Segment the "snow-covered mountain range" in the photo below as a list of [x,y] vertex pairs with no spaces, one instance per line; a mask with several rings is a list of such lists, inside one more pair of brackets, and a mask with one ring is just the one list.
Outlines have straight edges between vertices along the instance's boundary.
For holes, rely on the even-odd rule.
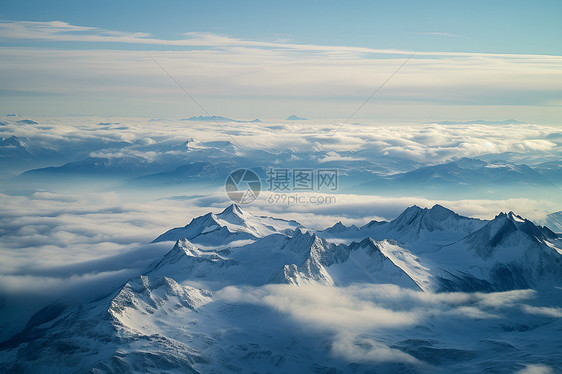
[[203,216],[195,218],[186,226],[172,229],[159,236],[153,242],[168,241],[176,241],[180,239],[187,239],[195,243],[203,244],[206,243],[218,245],[234,241],[235,240],[254,239],[264,237],[274,233],[290,234],[301,225],[295,221],[290,221],[268,217],[261,216],[257,217],[243,210],[238,205],[232,204],[219,214],[209,213]]
[[[562,239],[547,227],[539,226],[511,212],[499,214],[489,221],[465,217],[437,204],[430,209],[411,206],[392,221],[372,221],[361,227],[344,225],[340,222],[322,231],[308,230],[297,222],[255,215],[234,204],[217,214],[211,213],[192,219],[188,225],[167,231],[153,241],[174,241],[172,250],[143,273],[106,297],[74,308],[55,303],[36,314],[21,333],[0,344],[0,370],[8,373],[25,372],[66,373],[139,372],[200,373],[247,372],[427,372],[444,371],[481,372],[495,367],[499,373],[517,368],[516,362],[503,367],[501,363],[524,352],[531,361],[560,364],[558,335],[562,328],[556,304],[545,311],[551,317],[517,316],[497,327],[490,307],[513,308],[512,304],[497,301],[523,292],[557,292],[562,286]],[[392,307],[368,314],[376,319],[386,314],[411,320],[401,332],[380,332],[375,342],[371,330],[364,330],[344,344],[352,329],[323,331],[319,320],[339,321],[338,313],[344,313],[343,304],[332,310],[315,310],[316,318],[306,313],[307,300],[330,295],[338,290],[362,290],[363,296],[373,292],[373,286],[384,290]],[[451,311],[429,313],[409,308],[407,297],[438,301],[453,298]],[[453,328],[460,312],[470,316],[477,331],[467,335],[461,327]],[[384,350],[386,359],[371,360],[359,355],[340,355],[345,350],[359,349],[365,354]],[[545,348],[524,332],[531,331],[538,335],[549,329],[559,332],[545,338],[549,345]],[[283,317],[283,313],[317,327],[308,330]],[[302,301],[294,303],[299,294],[311,290],[315,292]],[[472,306],[455,307],[473,299],[483,299]],[[487,353],[493,345],[497,353],[493,358]],[[539,307],[525,306],[529,311],[544,310]],[[352,310],[361,310],[368,307],[360,303]],[[485,299],[487,293],[499,299]],[[428,313],[423,321],[418,315]]]

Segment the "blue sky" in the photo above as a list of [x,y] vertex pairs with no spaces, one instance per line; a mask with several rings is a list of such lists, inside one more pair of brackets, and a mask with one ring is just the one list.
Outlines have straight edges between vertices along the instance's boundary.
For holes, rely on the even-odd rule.
[[0,10],[3,19],[12,20],[43,21],[59,20],[74,24],[127,32],[147,32],[162,38],[176,39],[186,32],[211,32],[255,40],[287,39],[299,43],[350,45],[378,48],[391,48],[439,51],[551,54],[560,54],[562,50],[562,2],[558,1],[386,1],[285,1],[281,2],[265,1],[112,1],[104,0],[93,2],[71,1],[22,1],[5,2]]
[[[0,110],[50,115],[81,114],[160,116],[200,115],[197,108],[187,104],[154,67],[145,64],[146,55],[133,52],[151,51],[157,60],[170,58],[164,66],[214,113],[236,116],[275,118],[297,112],[305,116],[341,118],[370,93],[411,54],[414,58],[399,75],[409,79],[410,85],[395,79],[378,97],[392,108],[386,112],[367,107],[360,115],[370,118],[390,118],[402,104],[410,109],[410,117],[461,119],[472,113],[477,117],[523,117],[552,123],[559,114],[562,78],[558,72],[562,62],[562,2],[558,1],[402,1],[398,2],[372,1],[337,2],[333,1],[204,1],[100,1],[94,2],[24,1],[4,2],[0,10],[0,46],[5,58],[0,64],[1,95],[5,97]],[[98,67],[114,60],[113,69],[104,66],[105,76]],[[125,73],[120,66],[126,62],[131,67]],[[326,110],[326,100],[337,103]],[[69,102],[78,113],[68,112]],[[305,70],[299,84],[296,79]],[[53,51],[60,51],[58,60]]]

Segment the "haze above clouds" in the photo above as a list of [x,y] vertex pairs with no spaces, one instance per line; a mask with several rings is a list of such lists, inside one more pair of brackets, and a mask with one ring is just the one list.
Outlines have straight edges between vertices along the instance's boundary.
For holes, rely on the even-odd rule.
[[[1,46],[3,57],[0,67],[3,95],[7,96],[0,109],[6,111],[22,111],[29,114],[57,115],[78,114],[145,116],[194,115],[201,110],[186,97],[162,69],[160,65],[202,102],[210,112],[236,116],[275,118],[283,115],[290,109],[319,118],[344,118],[402,64],[408,62],[377,97],[381,104],[370,104],[360,113],[360,118],[390,118],[411,121],[425,121],[486,116],[493,119],[517,117],[528,121],[555,122],[561,103],[559,99],[562,88],[562,58],[554,55],[401,50],[359,47],[255,41],[206,32],[190,32],[182,39],[161,39],[142,32],[121,32],[77,25],[59,21],[38,22],[0,20],[0,37],[5,43]],[[54,43],[79,43],[80,48],[61,48],[56,45],[42,48],[16,45],[28,41],[40,41]],[[142,46],[140,51],[122,47],[127,45]],[[163,52],[160,47],[175,47]],[[185,50],[173,50],[180,45]]]

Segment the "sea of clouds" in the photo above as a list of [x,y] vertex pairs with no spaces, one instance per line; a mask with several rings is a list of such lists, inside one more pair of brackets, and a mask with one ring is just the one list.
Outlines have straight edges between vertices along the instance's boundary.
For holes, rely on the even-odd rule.
[[[204,190],[179,187],[173,190],[162,188],[138,191],[135,185],[118,176],[95,183],[89,180],[74,183],[67,174],[58,176],[55,182],[44,183],[42,177],[23,180],[19,173],[38,167],[58,166],[92,157],[142,159],[147,172],[157,173],[189,161],[265,158],[273,165],[283,166],[283,159],[297,165],[338,165],[342,167],[359,162],[379,163],[383,168],[373,173],[393,173],[445,162],[455,158],[497,154],[511,162],[534,164],[550,160],[560,160],[562,136],[559,128],[532,124],[428,124],[408,125],[377,123],[347,124],[336,131],[341,121],[272,121],[261,123],[221,122],[127,118],[30,118],[37,124],[21,122],[21,117],[3,117],[0,126],[0,137],[6,139],[15,134],[30,153],[21,159],[4,159],[0,200],[0,311],[4,338],[18,330],[32,314],[49,303],[60,299],[70,303],[83,302],[108,294],[132,277],[142,273],[150,264],[171,249],[170,243],[150,244],[151,240],[169,228],[185,225],[193,218],[211,211],[218,212],[230,203],[220,184]],[[363,224],[373,219],[393,219],[405,208],[412,205],[429,206],[439,203],[461,214],[490,219],[501,211],[513,210],[531,219],[542,220],[546,214],[560,209],[559,204],[543,196],[511,198],[434,199],[421,194],[404,196],[357,195],[340,191],[333,205],[271,204],[266,201],[272,192],[262,191],[261,197],[246,208],[252,212],[295,220],[314,229],[324,228],[341,220],[347,224]],[[342,333],[336,311],[340,310],[348,321],[355,312],[377,307],[365,298],[359,309],[341,294],[331,296],[344,304],[327,307],[322,300],[309,299],[310,306],[292,289],[284,298],[279,288],[265,289],[274,296],[260,298],[266,302],[276,298],[287,301],[282,305],[267,304],[299,320],[306,321],[306,308],[326,310],[326,319],[317,320],[319,329],[333,326],[340,342],[358,337]],[[402,304],[418,300],[421,306],[408,306],[408,312],[379,310],[376,315],[389,316],[385,323],[409,324],[413,315],[417,318],[425,302],[420,295],[410,296]],[[448,313],[462,313],[490,317],[497,311],[473,307],[483,300],[471,301],[448,309]],[[376,352],[342,352],[349,344],[334,344],[335,353],[363,357],[398,354],[390,348],[374,344]],[[559,316],[559,309],[533,309],[540,307],[521,304],[518,308],[524,313]],[[353,289],[352,300],[360,299],[360,292]]]

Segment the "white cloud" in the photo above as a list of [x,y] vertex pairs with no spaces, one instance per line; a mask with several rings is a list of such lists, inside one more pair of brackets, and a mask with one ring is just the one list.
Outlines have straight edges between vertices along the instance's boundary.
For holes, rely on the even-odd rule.
[[[403,58],[358,57],[343,60],[312,54],[306,50],[295,54],[284,49],[275,50],[218,48],[209,50],[150,52],[152,56],[193,94],[199,97],[211,95],[254,97],[263,96],[274,98],[318,98],[367,97],[403,62]],[[2,47],[2,77],[5,82],[3,89],[45,93],[90,95],[102,92],[108,94],[127,94],[137,98],[149,95],[180,95],[180,91],[144,51],[97,50],[58,50]],[[379,94],[377,99],[416,101],[456,102],[460,104],[491,103],[511,103],[514,95],[525,99],[531,91],[535,96],[532,104],[554,98],[550,91],[560,90],[561,80],[559,65],[550,61],[511,59],[501,62],[507,67],[499,71],[493,66],[500,57],[462,58],[437,57],[410,61]],[[489,92],[496,94],[505,92],[505,99],[494,98]],[[340,116],[348,116],[353,110]],[[56,86],[47,86],[58,81]]]
[[316,286],[306,286],[300,287],[281,285],[272,285],[259,288],[248,288],[228,287],[218,292],[220,300],[231,302],[253,303],[266,305],[287,315],[306,329],[322,331],[328,331],[335,334],[331,349],[334,356],[343,358],[350,361],[367,362],[404,362],[420,365],[420,361],[403,352],[371,339],[361,338],[359,332],[408,326],[419,322],[413,313],[392,310],[376,305],[373,301],[359,298],[355,295],[339,288]]
[[554,370],[548,366],[539,364],[528,364],[522,369],[517,371],[516,374],[549,374],[554,373]]
[[[381,174],[407,171],[419,164],[430,165],[461,157],[478,157],[482,154],[509,153],[497,156],[529,164],[559,159],[561,152],[560,143],[549,135],[560,132],[556,127],[523,124],[513,125],[437,125],[350,124],[341,128],[333,137],[331,143],[322,145],[323,153],[311,153],[324,136],[338,128],[338,124],[324,121],[312,121],[306,125],[269,122],[263,124],[243,123],[222,125],[243,148],[237,151],[239,155],[253,158],[253,150],[267,150],[271,155],[259,155],[265,166],[269,162],[271,167],[323,167],[325,160],[342,165],[345,172],[354,167],[363,172],[370,168]],[[154,164],[145,167],[147,173],[170,169],[181,163],[207,160],[208,154],[203,146],[189,152],[185,145],[186,140],[194,138],[202,143],[219,140],[233,141],[223,130],[204,123],[173,120],[151,121],[144,119],[119,118],[115,124],[97,125],[105,118],[72,118],[58,119],[40,118],[40,126],[8,123],[4,128],[9,133],[25,139],[29,144],[44,146],[73,158],[92,156],[116,158],[122,156],[140,157]],[[483,218],[491,218],[501,211],[514,211],[530,219],[541,220],[547,213],[561,209],[559,203],[547,195],[526,196],[509,198],[503,195],[482,193],[467,199],[442,198],[438,199],[425,197],[422,190],[419,196],[381,195],[349,195],[344,187],[336,196],[336,203],[327,205],[304,204],[295,206],[268,203],[265,180],[262,195],[250,208],[298,218],[311,226],[317,226],[316,221],[328,226],[343,218],[346,223],[364,223],[374,217],[392,219],[408,206],[415,204],[429,207],[439,203],[461,214]],[[227,204],[227,199],[217,187],[217,196],[213,197],[215,206]],[[43,194],[34,204],[39,208],[46,204],[48,194]],[[404,156],[407,160],[387,158],[383,155],[394,150],[394,155]],[[117,201],[120,196],[116,193],[102,195]],[[75,198],[72,189],[67,199]]]
[[[33,95],[48,95],[51,101],[77,101],[92,108],[98,103],[105,111],[117,111],[114,100],[119,99],[121,109],[132,106],[144,111],[146,103],[154,113],[157,106],[165,105],[177,108],[188,100],[152,59],[151,55],[196,97],[203,98],[211,110],[231,106],[231,110],[240,110],[240,106],[232,100],[240,100],[256,110],[256,102],[267,102],[259,109],[269,112],[286,106],[280,104],[290,102],[326,117],[346,118],[409,56],[414,56],[374,99],[385,101],[384,109],[369,103],[360,112],[380,119],[382,111],[394,112],[394,117],[406,115],[405,111],[422,111],[426,120],[431,112],[440,117],[431,107],[468,106],[461,112],[469,115],[490,114],[492,106],[506,115],[529,112],[529,107],[538,106],[543,110],[530,110],[538,117],[550,111],[559,99],[556,94],[562,86],[561,56],[553,56],[448,52],[428,52],[254,41],[207,33],[189,33],[181,40],[160,39],[144,33],[133,32],[127,33],[73,25],[63,22],[0,21],[0,38],[14,42],[29,40],[94,43],[131,43],[148,50],[156,46],[172,49],[183,47],[189,50],[175,51],[148,51],[82,49],[78,50],[39,48],[1,47],[3,57],[0,68],[4,92],[12,97],[26,96],[27,100],[35,100]],[[474,112],[474,105],[483,105],[489,110]],[[200,110],[195,104],[192,109]]]
[[556,318],[562,318],[562,308],[556,307],[539,307],[528,305],[522,305],[522,308],[525,313],[539,315]]
[[[327,227],[341,220],[348,225],[353,224],[362,225],[373,219],[382,220],[390,220],[395,218],[406,208],[413,205],[430,208],[436,204],[440,204],[462,215],[485,219],[491,219],[501,212],[515,211],[527,218],[538,221],[544,218],[546,214],[556,209],[552,202],[547,200],[536,200],[524,198],[502,199],[495,200],[487,199],[467,199],[459,200],[429,199],[424,197],[408,196],[403,197],[341,194],[333,195],[314,194],[316,196],[335,197],[335,203],[325,204],[302,204],[270,203],[266,200],[273,194],[264,190],[257,201],[251,204],[247,209],[265,212],[278,216],[294,218],[311,227],[318,228],[318,226]],[[312,194],[298,193],[302,196],[307,196]]]
[[[413,51],[393,49],[382,49],[348,46],[338,46],[303,44],[289,43],[282,41],[268,42],[245,40],[229,36],[205,32],[185,32],[186,39],[172,40],[156,38],[147,33],[139,32],[125,32],[109,30],[95,27],[89,27],[73,25],[63,21],[12,21],[2,20],[0,24],[0,37],[8,39],[35,39],[57,41],[106,42],[141,44],[150,44],[174,46],[192,46],[225,47],[231,46],[246,47],[276,48],[281,49],[315,51],[340,54],[393,54],[431,56],[497,56],[517,58],[534,58],[538,57],[548,60],[555,60],[560,56],[544,55],[484,53],[464,52]],[[420,34],[458,36],[454,34],[431,32],[425,32]]]
[[400,362],[418,365],[419,366],[428,366],[423,363],[414,357],[397,349],[390,348],[390,347],[373,339],[369,339],[361,338],[350,333],[342,332],[334,339],[332,346],[332,353],[337,357],[341,357],[349,361],[356,362],[378,363],[381,362]]
[[[230,306],[237,303],[267,306],[281,313],[298,326],[294,328],[311,334],[315,332],[330,339],[328,346],[333,356],[354,362],[375,363],[394,362],[411,364],[432,372],[431,367],[412,352],[421,353],[415,348],[418,344],[425,347],[430,346],[438,357],[424,356],[442,362],[449,353],[439,351],[439,347],[456,350],[469,357],[477,352],[475,361],[466,361],[472,369],[480,359],[489,364],[489,359],[484,342],[496,339],[498,326],[502,326],[502,341],[509,342],[516,338],[518,349],[524,351],[528,345],[536,344],[534,335],[529,336],[529,340],[520,337],[514,338],[508,334],[510,326],[518,326],[528,320],[518,312],[522,302],[537,295],[535,291],[529,290],[489,293],[432,293],[403,289],[394,285],[357,284],[347,287],[268,285],[261,287],[227,287],[217,292],[218,301]],[[414,341],[413,345],[407,345],[409,340]],[[406,345],[411,350],[401,350]]]
[[[218,212],[230,202],[219,185],[216,190],[205,190],[205,195],[173,200],[156,200],[173,194],[168,190],[152,190],[145,192],[116,188],[115,184],[107,184],[102,187],[79,184],[65,185],[41,191],[38,182],[11,182],[6,180],[2,190],[29,188],[37,192],[0,194],[0,262],[1,292],[13,295],[27,290],[31,293],[54,296],[83,286],[94,287],[98,284],[115,285],[142,269],[169,248],[165,246],[146,246],[148,242],[169,228],[187,224],[191,218],[213,211]],[[322,146],[326,153],[311,153],[311,149],[321,143],[339,124],[326,121],[315,121],[299,124],[273,121],[260,124],[242,123],[223,123],[225,127],[243,147],[236,152],[252,156],[255,150],[268,150],[273,165],[284,166],[283,156],[296,165],[323,165],[322,161],[341,162],[378,162],[389,149],[408,148],[410,161],[431,164],[462,156],[477,156],[482,152],[514,152],[521,144],[525,152],[514,155],[542,161],[560,154],[559,128],[526,124],[510,125],[438,125],[348,124],[334,135],[330,143]],[[176,120],[151,121],[137,118],[36,118],[40,125],[15,123],[12,118],[3,120],[2,133],[18,135],[31,145],[46,147],[55,152],[60,152],[65,160],[91,156],[112,157],[133,156],[169,166],[170,157],[177,156],[182,162],[207,160],[209,154],[203,143],[232,139],[209,124]],[[263,191],[259,199],[247,207],[251,212],[296,220],[309,227],[324,228],[338,221],[360,225],[374,219],[393,219],[405,208],[415,204],[427,207],[439,203],[463,215],[491,218],[499,212],[513,210],[529,219],[541,219],[548,212],[561,209],[547,197],[489,199],[485,197],[459,200],[433,199],[421,196],[392,196],[337,194],[335,203],[327,205],[304,204],[294,205],[267,203],[269,192]],[[449,302],[459,309],[449,311],[458,315],[487,318],[498,314],[485,308],[494,308],[483,297],[475,310],[465,304],[466,295],[447,295]],[[401,313],[379,312],[389,324],[392,318],[401,323]],[[188,150],[184,143],[193,137],[200,142],[198,150]],[[202,191],[187,191],[183,185],[177,195],[197,195]],[[335,325],[342,323],[335,314],[323,316]],[[507,305],[511,296],[502,294],[494,297]],[[374,326],[376,321],[361,317],[359,308],[357,319]],[[376,310],[373,304],[365,303],[365,311]],[[134,256],[135,261],[126,260],[125,256]],[[112,191],[100,193],[100,187]],[[513,296],[518,303],[520,295]],[[213,158],[218,152],[212,149]],[[408,161],[398,160],[399,165]]]

